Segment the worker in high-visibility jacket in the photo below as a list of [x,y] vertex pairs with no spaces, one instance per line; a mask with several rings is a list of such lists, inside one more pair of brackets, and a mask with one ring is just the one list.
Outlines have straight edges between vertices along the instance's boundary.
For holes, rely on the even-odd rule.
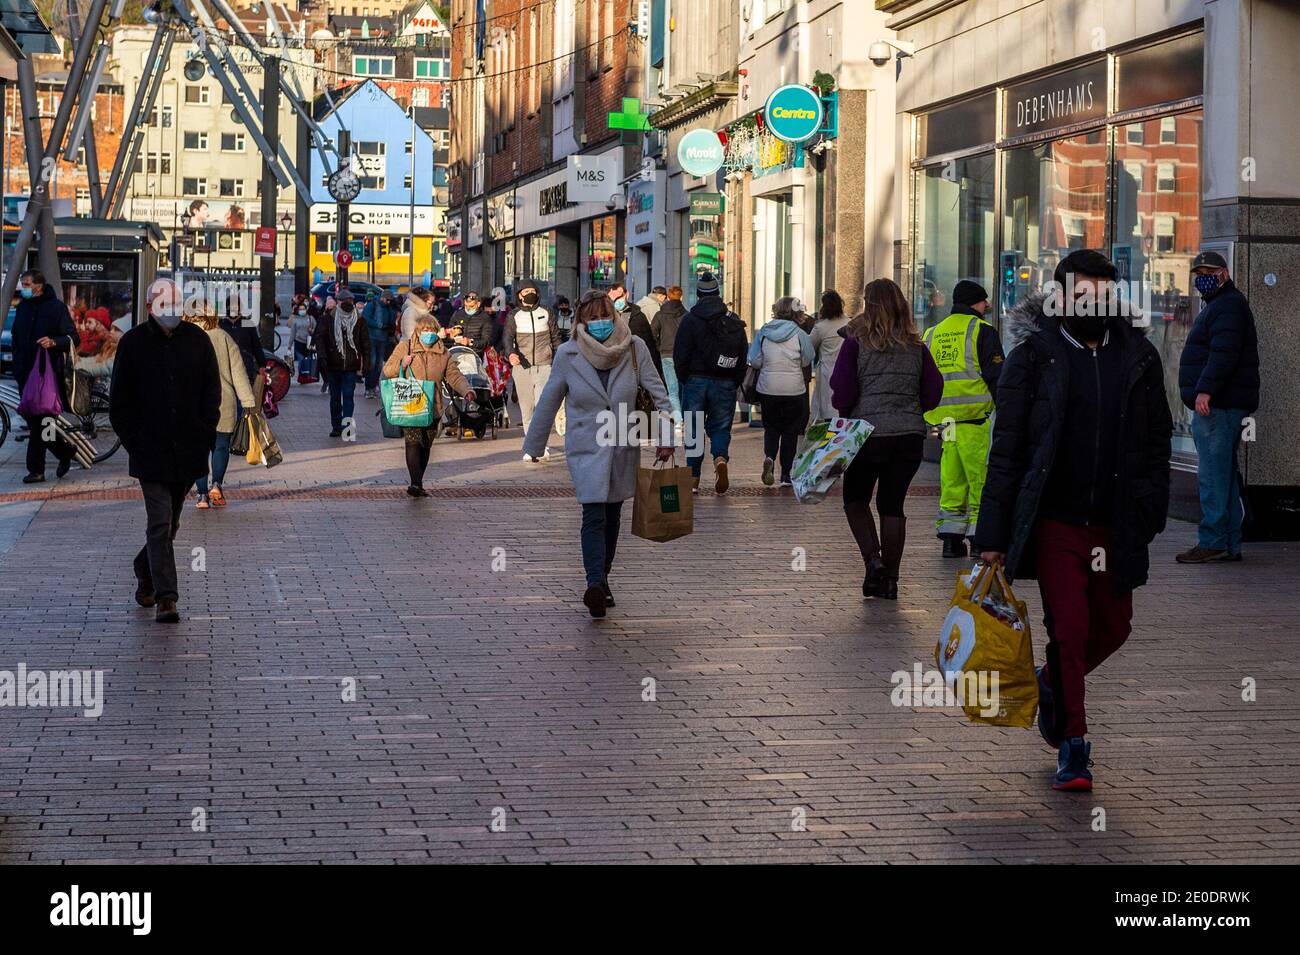
[[952,313],[939,324],[925,331],[922,337],[944,379],[943,397],[938,407],[925,414],[925,421],[938,427],[942,441],[940,502],[936,531],[943,544],[943,557],[966,557],[966,537],[973,537],[978,519],[980,499],[987,471],[991,421],[998,377],[1004,357],[998,333],[984,318],[991,306],[985,289],[975,282],[963,279],[954,287]]

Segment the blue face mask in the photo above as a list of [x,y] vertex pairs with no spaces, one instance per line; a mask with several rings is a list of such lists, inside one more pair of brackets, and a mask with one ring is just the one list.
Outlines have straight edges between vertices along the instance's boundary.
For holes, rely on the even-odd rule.
[[586,326],[588,334],[597,341],[604,342],[611,336],[614,329],[614,321],[606,319],[588,322]]
[[20,296],[25,299],[29,299],[33,297],[34,293],[33,289],[29,287],[22,287],[19,291]]
[[419,333],[419,339],[422,345],[429,347],[433,346],[437,339],[437,335],[435,332],[428,331]]
[[614,306],[617,311],[621,312],[625,310],[627,303],[625,298],[621,298],[614,301]]
[[1194,277],[1194,283],[1198,292],[1203,296],[1213,293],[1219,286],[1219,281],[1217,276],[1210,274],[1199,274]]

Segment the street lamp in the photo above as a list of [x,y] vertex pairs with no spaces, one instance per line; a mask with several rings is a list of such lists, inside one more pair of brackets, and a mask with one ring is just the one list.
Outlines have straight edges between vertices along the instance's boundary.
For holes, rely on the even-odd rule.
[[289,231],[293,221],[291,216],[286,211],[280,218],[281,231],[284,237],[284,264],[283,269],[287,272],[289,267],[288,260],[288,249]]
[[[191,246],[189,261],[191,268],[193,267],[193,249],[189,229],[192,217],[191,213],[188,210],[181,213],[180,217],[183,233],[186,239],[186,244]],[[181,258],[184,258],[183,253]]]

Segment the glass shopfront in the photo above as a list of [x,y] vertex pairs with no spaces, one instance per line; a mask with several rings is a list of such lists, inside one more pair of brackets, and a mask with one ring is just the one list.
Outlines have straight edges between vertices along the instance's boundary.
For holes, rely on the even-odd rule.
[[612,215],[591,220],[589,224],[586,272],[583,289],[609,289],[617,279],[617,217]]
[[1055,267],[1072,249],[1093,248],[1108,251],[1149,319],[1148,335],[1164,360],[1166,387],[1175,422],[1175,452],[1191,457],[1190,418],[1177,393],[1177,368],[1184,341],[1201,304],[1190,284],[1189,264],[1201,246],[1202,34],[1196,31],[970,98],[917,117],[912,185],[912,299],[918,328],[930,327],[949,313],[952,287],[961,279],[974,279],[989,289],[997,319],[1052,278]]

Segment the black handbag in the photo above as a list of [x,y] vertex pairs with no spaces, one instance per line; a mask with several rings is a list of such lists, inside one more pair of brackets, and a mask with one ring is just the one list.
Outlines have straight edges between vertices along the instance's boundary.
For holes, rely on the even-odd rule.
[[249,448],[251,427],[250,414],[245,412],[240,418],[231,436],[229,447],[231,455],[241,456],[246,454]]
[[375,414],[380,417],[381,431],[384,437],[392,439],[403,437],[403,429],[399,426],[390,423],[381,404],[381,406]]
[[751,365],[747,367],[741,386],[741,395],[744,401],[752,405],[758,404],[759,400],[759,394],[757,388],[757,382],[760,369]]

